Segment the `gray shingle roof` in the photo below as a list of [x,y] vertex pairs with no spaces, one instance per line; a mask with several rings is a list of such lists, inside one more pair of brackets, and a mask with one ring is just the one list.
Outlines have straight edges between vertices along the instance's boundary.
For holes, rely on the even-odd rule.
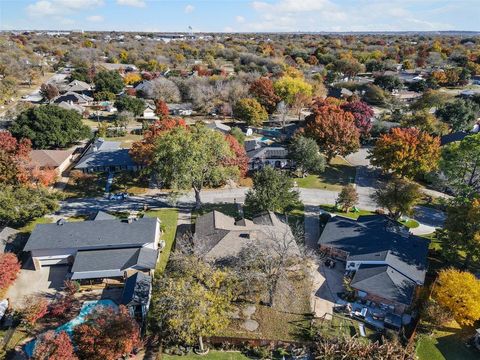
[[137,272],[126,280],[122,295],[121,303],[124,305],[135,304],[140,304],[144,305],[148,304],[150,294],[152,279],[151,277],[141,272]]
[[158,255],[158,251],[148,248],[125,248],[123,249],[110,249],[87,251],[79,251],[75,257],[75,260],[71,271],[72,273],[81,272],[116,270],[124,271],[129,268],[136,266],[146,269],[154,269]]
[[66,222],[62,225],[55,224],[40,224],[35,227],[24,249],[26,251],[45,249],[64,249],[68,248],[81,249],[123,247],[138,246],[156,241],[157,218],[148,218],[146,217],[130,222],[119,220],[90,221],[80,222]]
[[[357,221],[339,216],[332,217],[325,227],[319,239],[318,244],[331,247],[348,252],[347,260],[356,261],[382,261],[418,284],[423,284],[427,267],[428,240],[406,233],[406,228],[399,224],[394,223],[385,216],[377,215],[373,216],[360,216]],[[400,231],[392,231],[398,227]]]
[[284,159],[288,158],[288,150],[284,147],[276,145],[272,146],[269,146],[263,147],[249,151],[247,151],[247,156],[251,159],[255,158],[270,159]]
[[121,166],[134,166],[135,163],[130,156],[128,149],[122,149],[120,146],[120,142],[106,141],[100,138],[93,143],[92,143],[83,157],[79,161],[75,168],[82,169],[96,167]]
[[355,289],[374,294],[381,294],[382,297],[389,300],[398,302],[402,304],[409,305],[411,304],[415,289],[415,283],[390,266],[384,265],[361,265],[355,274],[350,285]]

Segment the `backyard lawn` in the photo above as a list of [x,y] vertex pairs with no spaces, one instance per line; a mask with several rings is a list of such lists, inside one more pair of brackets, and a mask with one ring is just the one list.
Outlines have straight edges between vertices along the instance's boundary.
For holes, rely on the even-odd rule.
[[431,336],[423,335],[418,339],[416,351],[419,360],[472,360],[480,358],[480,353],[465,346],[465,345],[469,338],[473,335],[475,331],[473,327],[462,328],[454,322],[451,327],[441,331],[437,331]]
[[323,189],[333,191],[340,191],[344,185],[355,181],[356,168],[348,163],[347,161],[339,157],[335,157],[330,164],[326,165],[325,170],[321,175],[310,175],[304,178],[294,178],[300,188]]
[[173,245],[175,237],[177,224],[178,213],[178,209],[168,208],[163,209],[148,211],[145,214],[145,216],[152,217],[157,217],[160,219],[163,232],[161,239],[165,241],[166,245],[161,254],[160,259],[157,264],[156,269],[157,274],[161,274],[166,267]]
[[36,225],[41,224],[45,224],[52,223],[53,220],[50,218],[46,217],[42,217],[31,221],[22,227],[18,229],[21,233],[29,234],[32,232]]

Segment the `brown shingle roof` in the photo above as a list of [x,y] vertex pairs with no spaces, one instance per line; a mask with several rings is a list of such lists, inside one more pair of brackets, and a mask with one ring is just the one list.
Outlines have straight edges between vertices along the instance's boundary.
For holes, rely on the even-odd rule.
[[73,151],[67,150],[32,150],[30,154],[31,164],[37,166],[41,168],[49,167],[50,168],[55,168],[59,166],[65,162],[71,155]]

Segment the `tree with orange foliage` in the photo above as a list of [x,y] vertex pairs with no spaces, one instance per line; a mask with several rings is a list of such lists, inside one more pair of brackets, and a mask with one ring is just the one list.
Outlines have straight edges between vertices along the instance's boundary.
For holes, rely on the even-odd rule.
[[413,178],[418,175],[427,173],[436,169],[440,158],[440,139],[430,135],[415,128],[393,128],[389,134],[382,135],[377,141],[374,147],[370,152],[369,158],[372,165],[380,167],[386,172],[390,172],[401,177]]
[[26,300],[24,305],[20,312],[24,324],[29,327],[33,327],[37,322],[39,320],[45,316],[48,312],[48,301],[44,297],[37,296],[31,297]]
[[142,346],[139,327],[135,320],[131,317],[126,307],[120,306],[118,310],[108,307],[103,307],[97,308],[89,315],[84,323],[74,328],[74,341],[77,347],[77,353],[81,359],[98,360],[115,360],[132,353],[134,349],[140,348]]
[[66,332],[64,331],[59,332],[58,334],[51,330],[39,336],[36,341],[32,359],[35,360],[78,360],[78,357],[75,355],[73,346],[70,338]]
[[280,97],[276,95],[274,89],[272,80],[267,77],[261,77],[252,82],[250,86],[250,92],[257,100],[267,111],[271,115],[275,110],[278,102],[280,101]]
[[146,166],[150,164],[152,160],[155,143],[159,136],[172,129],[176,127],[187,127],[186,123],[183,119],[179,118],[166,118],[168,119],[159,120],[155,122],[144,132],[142,140],[133,143],[130,152],[130,154],[134,160],[138,163]]
[[0,254],[0,299],[8,288],[13,284],[16,279],[21,267],[20,263],[17,258],[15,254],[11,253]]
[[29,161],[29,154],[31,150],[31,141],[27,139],[23,139],[19,141],[14,137],[13,137],[9,131],[0,131],[0,183],[15,185],[19,183],[28,183],[30,176],[27,166]]
[[47,186],[54,184],[58,176],[58,174],[55,169],[49,168],[45,168],[41,169],[37,167],[33,167],[35,168],[31,169],[32,180],[36,185]]
[[155,113],[158,117],[159,115],[160,120],[166,119],[169,115],[169,109],[165,101],[158,99],[155,103],[155,108],[156,106]]
[[312,110],[312,114],[306,117],[305,135],[316,140],[321,152],[326,156],[328,163],[336,156],[340,155],[344,156],[356,151],[360,146],[359,136],[359,131],[355,125],[355,121],[354,117],[351,113],[343,111],[339,106],[329,105],[324,106],[317,101]]
[[229,144],[231,149],[234,154],[234,157],[230,158],[225,161],[225,164],[229,166],[238,166],[241,178],[245,176],[248,170],[248,158],[245,149],[238,141],[234,136],[228,134],[225,138]]

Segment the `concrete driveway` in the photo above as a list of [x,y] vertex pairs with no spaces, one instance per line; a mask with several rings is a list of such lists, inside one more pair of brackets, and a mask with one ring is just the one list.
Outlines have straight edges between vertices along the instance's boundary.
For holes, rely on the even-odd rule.
[[30,267],[22,269],[14,284],[9,289],[6,296],[14,308],[20,308],[24,303],[26,297],[37,295],[44,295],[48,296],[53,294],[62,289],[65,278],[68,272],[68,266],[64,265],[59,265],[57,266],[45,267],[40,270],[36,271]]
[[336,268],[331,269],[324,267],[323,262],[319,265],[312,266],[313,287],[311,299],[312,307],[316,317],[323,317],[326,315],[332,314],[334,305],[338,301],[337,293],[344,291],[343,284],[343,272],[342,268],[343,264],[337,262]]

